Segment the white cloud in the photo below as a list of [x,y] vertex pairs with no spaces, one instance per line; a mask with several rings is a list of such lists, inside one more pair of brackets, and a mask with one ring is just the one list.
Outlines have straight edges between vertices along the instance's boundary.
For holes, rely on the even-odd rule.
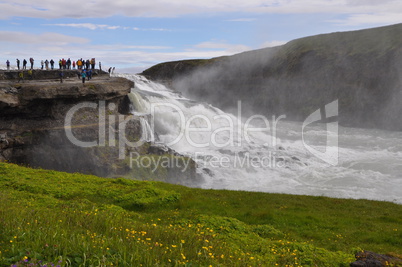
[[401,22],[401,14],[397,13],[391,14],[393,13],[384,13],[380,14],[354,14],[350,15],[347,19],[343,20],[335,20],[329,21],[335,23],[342,26],[357,26],[366,24],[368,25],[372,24],[373,25],[383,24],[381,25],[388,24],[396,24]]
[[0,42],[14,43],[21,44],[19,43],[40,44],[52,45],[57,46],[71,44],[71,43],[76,44],[82,44],[89,43],[89,40],[85,38],[77,37],[70,36],[57,33],[45,33],[37,35],[38,34],[34,34],[23,32],[0,31]]
[[103,29],[114,30],[118,29],[122,29],[126,30],[131,29],[137,31],[171,31],[171,30],[160,28],[143,29],[136,27],[118,26],[114,26],[102,24],[84,23],[70,23],[66,24],[42,24],[45,26],[54,26],[65,27],[80,28],[84,28],[92,30]]
[[[0,19],[4,19],[16,16],[25,17],[48,18],[63,18],[67,17],[74,18],[98,18],[116,15],[124,15],[130,17],[168,17],[192,14],[223,13],[235,12],[258,13],[280,13],[284,14],[297,13],[321,13],[344,14],[348,15],[357,14],[398,14],[402,13],[402,1],[398,0],[384,0],[380,1],[374,0],[250,0],[246,1],[242,0],[196,0],[192,1],[184,0],[162,0],[146,1],[116,0],[112,1],[108,0],[87,1],[77,0],[62,1],[46,0],[33,0],[28,2],[25,0],[2,0],[0,3]],[[253,19],[247,18],[241,18],[233,21],[250,21]],[[366,23],[365,20],[360,23]]]
[[78,24],[74,23],[69,23],[71,24],[45,24],[43,25],[50,26],[55,26],[66,27],[81,28],[85,28],[93,30],[100,29],[108,29],[112,30],[116,29],[121,28],[120,26],[116,26],[104,25],[88,23],[82,23]]
[[272,47],[279,46],[283,45],[287,43],[286,41],[282,41],[274,40],[275,41],[270,41],[264,42],[261,46],[261,48]]
[[170,49],[173,47],[163,46],[149,46],[129,45],[120,45],[114,44],[112,45],[100,45],[92,46],[92,49],[109,51],[111,50],[115,51],[134,50],[136,49],[141,50],[163,50]]

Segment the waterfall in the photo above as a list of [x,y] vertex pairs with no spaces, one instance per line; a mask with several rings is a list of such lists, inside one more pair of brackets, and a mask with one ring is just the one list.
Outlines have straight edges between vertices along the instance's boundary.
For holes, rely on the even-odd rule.
[[154,132],[158,137],[156,142],[167,146],[186,156],[193,158],[197,163],[197,171],[203,178],[202,188],[239,190],[312,195],[323,195],[331,197],[352,198],[364,198],[397,202],[402,204],[402,163],[402,133],[339,127],[339,165],[330,166],[306,150],[306,144],[318,151],[324,151],[329,148],[325,146],[327,138],[333,137],[334,133],[329,132],[325,124],[313,124],[305,128],[300,122],[285,121],[280,118],[267,118],[257,115],[246,118],[242,116],[240,104],[237,113],[229,114],[213,106],[188,99],[161,84],[150,81],[139,75],[119,75],[136,82],[129,97],[133,107],[133,114],[140,117],[144,138],[150,141],[155,140]]
[[139,117],[142,131],[142,140],[145,141],[150,142],[154,142],[155,138],[154,131],[149,122],[152,118],[148,107],[148,103],[141,95],[138,91],[131,91],[128,96],[131,102],[131,110],[132,114]]
[[129,93],[128,96],[131,102],[131,111],[134,113],[139,114],[144,113],[142,114],[147,114],[148,110],[147,109],[147,103],[141,96],[138,92],[134,91],[133,91]]
[[155,141],[154,132],[151,127],[146,117],[142,116],[140,117],[140,121],[142,132],[142,139],[145,141],[149,142],[153,142]]

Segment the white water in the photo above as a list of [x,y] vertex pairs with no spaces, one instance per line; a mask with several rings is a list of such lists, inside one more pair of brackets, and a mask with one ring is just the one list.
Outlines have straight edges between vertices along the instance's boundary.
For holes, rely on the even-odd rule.
[[154,132],[151,127],[147,119],[148,118],[140,117],[140,121],[142,132],[143,130],[142,136],[143,140],[149,142],[154,142],[155,138],[154,136]]
[[[152,82],[141,76],[135,75],[119,75],[135,81],[135,86],[130,97],[134,108],[134,114],[141,116],[150,116],[151,127],[145,119],[148,140],[155,139],[149,132],[152,125],[161,143],[168,144],[171,148],[196,160],[199,166],[197,172],[204,178],[201,187],[206,188],[270,192],[311,195],[319,195],[343,198],[359,198],[390,201],[402,204],[402,133],[352,128],[339,127],[339,163],[335,166],[331,166],[313,155],[306,149],[305,144],[320,150],[325,151],[326,137],[336,133],[329,133],[323,125],[314,125],[304,129],[305,143],[302,140],[302,123],[278,120],[275,130],[273,120],[269,118],[269,130],[253,132],[249,131],[249,138],[244,135],[246,118],[240,118],[226,113],[206,103],[201,103],[189,100],[160,84]],[[252,123],[262,125],[262,119],[255,119]]]

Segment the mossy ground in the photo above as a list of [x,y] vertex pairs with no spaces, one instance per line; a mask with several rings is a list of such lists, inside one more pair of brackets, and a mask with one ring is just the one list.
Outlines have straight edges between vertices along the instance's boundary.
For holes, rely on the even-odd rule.
[[148,182],[123,179],[109,179],[92,176],[27,168],[0,162],[0,266],[35,266],[107,266],[348,266],[354,259],[354,253],[362,248],[380,253],[402,254],[402,205],[364,200],[351,200],[304,196],[231,191],[220,191],[195,189],[158,182]]

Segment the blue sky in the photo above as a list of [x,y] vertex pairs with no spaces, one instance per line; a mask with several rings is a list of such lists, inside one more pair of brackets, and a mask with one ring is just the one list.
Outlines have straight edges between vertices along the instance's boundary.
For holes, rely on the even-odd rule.
[[115,66],[119,72],[139,72],[160,62],[197,58],[208,58],[239,53],[244,51],[279,45],[297,38],[324,33],[355,30],[394,24],[402,22],[402,1],[398,0],[249,0],[192,0],[151,0],[147,1],[129,0],[72,0],[66,1],[44,0],[0,0],[0,65],[3,66],[8,58],[14,66],[16,57],[20,59],[34,57],[37,68],[41,59],[78,58],[95,58],[102,63],[104,67]]

